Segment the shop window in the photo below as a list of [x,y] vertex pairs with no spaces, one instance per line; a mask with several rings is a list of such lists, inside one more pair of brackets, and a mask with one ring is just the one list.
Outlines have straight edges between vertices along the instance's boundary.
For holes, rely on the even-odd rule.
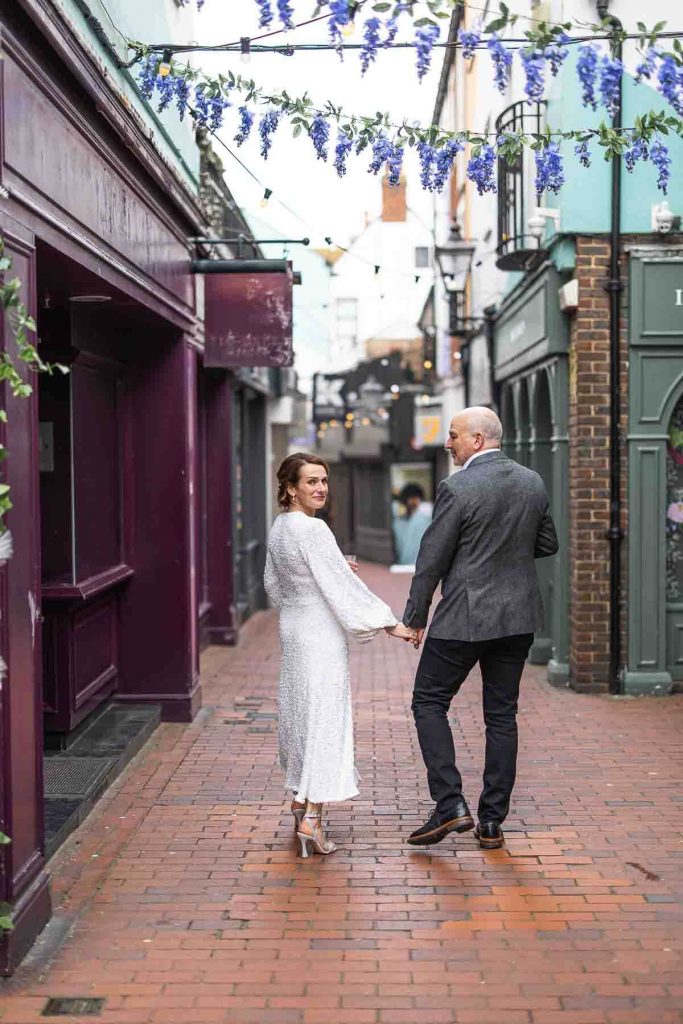
[[671,418],[668,433],[666,478],[667,484],[666,511],[666,578],[667,600],[671,602],[683,601],[683,395],[680,396]]

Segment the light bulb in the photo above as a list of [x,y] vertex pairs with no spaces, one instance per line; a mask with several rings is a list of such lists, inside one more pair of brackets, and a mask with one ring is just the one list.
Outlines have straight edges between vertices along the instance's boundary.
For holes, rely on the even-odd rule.
[[160,77],[167,77],[171,71],[171,64],[173,55],[171,50],[167,49],[163,52],[161,63],[159,64],[158,73]]
[[351,18],[341,29],[341,33],[344,37],[348,38],[354,35],[355,29],[355,23]]
[[247,65],[250,61],[250,55],[251,39],[248,37],[241,37],[240,42],[240,62]]

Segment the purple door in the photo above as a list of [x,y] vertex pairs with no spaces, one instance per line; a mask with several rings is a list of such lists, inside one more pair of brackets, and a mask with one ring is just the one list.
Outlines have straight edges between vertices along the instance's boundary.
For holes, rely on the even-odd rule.
[[[2,406],[9,415],[4,440],[10,455],[2,467],[4,480],[10,484],[13,507],[6,519],[14,540],[14,554],[0,574],[0,596],[2,627],[0,643],[7,672],[0,694],[0,828],[12,838],[12,845],[1,848],[0,898],[13,904],[15,929],[0,941],[0,969],[6,974],[21,958],[49,917],[50,901],[44,858],[42,754],[42,706],[40,664],[40,565],[37,448],[37,404],[35,392],[29,399],[13,398],[3,386]],[[13,265],[11,273],[22,281],[22,294],[28,309],[35,312],[35,257],[31,235],[9,218],[0,216],[0,227]],[[14,351],[13,337],[6,323],[1,325],[3,349]]]

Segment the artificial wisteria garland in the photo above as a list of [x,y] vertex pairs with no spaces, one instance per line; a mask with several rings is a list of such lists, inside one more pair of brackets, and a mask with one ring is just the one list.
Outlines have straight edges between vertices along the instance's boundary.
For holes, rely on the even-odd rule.
[[[270,152],[273,134],[284,116],[289,118],[296,135],[306,132],[312,140],[318,159],[328,161],[331,126],[339,125],[334,154],[334,166],[340,176],[346,174],[348,155],[372,148],[371,172],[376,173],[385,166],[392,184],[399,182],[406,148],[417,147],[422,188],[441,193],[456,156],[468,143],[472,148],[465,172],[481,194],[496,191],[495,167],[498,157],[512,163],[528,144],[535,150],[537,192],[558,191],[564,180],[561,147],[562,141],[576,141],[575,152],[581,166],[590,166],[589,141],[596,140],[607,158],[623,155],[628,170],[649,159],[658,172],[658,187],[666,193],[671,178],[671,159],[664,138],[670,131],[683,136],[683,121],[662,112],[635,117],[633,128],[616,130],[602,123],[596,128],[559,132],[547,128],[542,135],[511,131],[496,139],[470,132],[447,132],[434,125],[426,129],[405,123],[394,126],[386,115],[379,114],[373,118],[348,116],[330,103],[316,108],[310,98],[293,99],[287,93],[265,94],[253,81],[231,74],[214,79],[190,67],[160,59],[158,55],[148,53],[141,61],[137,79],[144,97],[157,100],[159,111],[167,108],[174,99],[181,119],[189,110],[195,122],[215,132],[222,125],[225,111],[233,105],[228,97],[246,93],[246,102],[238,106],[239,126],[233,140],[241,146],[249,137],[259,105],[263,109],[259,122],[260,151],[265,160]],[[617,62],[605,59],[601,67],[596,60],[591,79],[606,104],[618,103]]]

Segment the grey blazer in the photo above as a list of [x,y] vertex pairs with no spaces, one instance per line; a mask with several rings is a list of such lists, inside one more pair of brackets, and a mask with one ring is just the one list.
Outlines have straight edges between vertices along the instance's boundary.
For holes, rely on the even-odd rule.
[[442,598],[435,610],[429,636],[470,642],[533,632],[543,623],[543,612],[534,559],[555,554],[559,546],[542,477],[496,450],[479,455],[466,469],[439,483],[432,522],[422,538],[403,623],[412,628],[425,628],[434,591],[442,580]]

